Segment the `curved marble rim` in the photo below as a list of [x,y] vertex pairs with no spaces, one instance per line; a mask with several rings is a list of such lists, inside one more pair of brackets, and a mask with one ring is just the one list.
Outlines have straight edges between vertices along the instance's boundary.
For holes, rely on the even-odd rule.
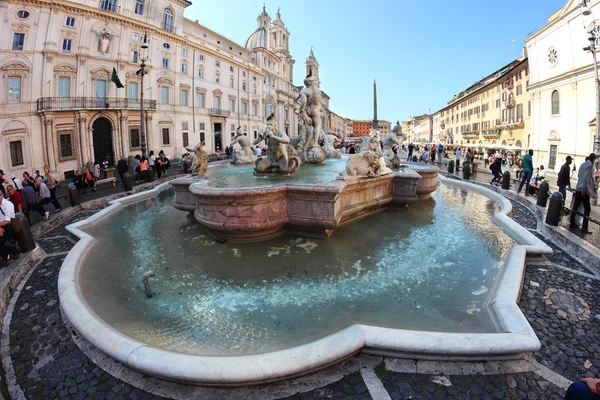
[[113,201],[110,206],[87,219],[68,226],[67,230],[80,239],[63,262],[58,280],[59,297],[62,310],[78,332],[97,348],[118,361],[141,372],[168,380],[189,383],[231,386],[255,384],[306,374],[335,362],[365,347],[382,351],[415,353],[425,355],[450,356],[475,356],[483,358],[493,355],[512,355],[523,352],[536,351],[542,346],[517,304],[524,272],[526,254],[552,254],[552,249],[506,215],[512,211],[511,203],[502,195],[480,186],[439,176],[446,183],[480,193],[500,204],[501,211],[491,218],[519,244],[508,250],[503,257],[503,266],[485,305],[501,333],[469,334],[416,331],[386,328],[355,324],[313,342],[279,351],[247,356],[204,356],[179,353],[150,346],[125,335],[108,325],[98,317],[84,299],[77,279],[84,259],[97,240],[80,229],[95,223],[129,204],[154,197],[171,184],[164,183],[151,190]]

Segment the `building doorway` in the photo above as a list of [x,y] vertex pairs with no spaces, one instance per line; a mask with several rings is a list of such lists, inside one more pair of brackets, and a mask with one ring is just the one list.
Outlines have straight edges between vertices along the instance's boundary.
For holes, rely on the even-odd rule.
[[549,157],[549,161],[548,168],[552,170],[554,169],[556,165],[557,151],[557,145],[551,145],[550,148]]
[[93,133],[94,161],[95,164],[99,164],[107,160],[109,166],[114,166],[114,154],[112,138],[112,125],[108,119],[103,117],[97,119],[92,126]]
[[222,135],[222,123],[217,123],[216,121],[213,125],[214,139],[215,149],[214,147],[215,152],[218,149],[222,151],[223,150]]

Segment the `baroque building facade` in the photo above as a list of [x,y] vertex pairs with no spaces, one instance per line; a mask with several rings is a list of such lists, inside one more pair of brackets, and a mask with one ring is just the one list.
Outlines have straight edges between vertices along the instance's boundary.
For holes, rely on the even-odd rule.
[[589,51],[582,49],[590,44],[588,40],[590,33],[595,37],[596,50],[600,50],[600,19],[595,19],[600,17],[600,0],[588,0],[587,5],[591,11],[591,16],[583,16],[580,1],[568,0],[563,7],[548,18],[548,23],[525,39],[531,73],[530,89],[532,105],[531,147],[534,151],[534,160],[556,170],[560,169],[567,155],[574,157],[574,162],[578,167],[595,148],[596,115],[595,108],[598,100],[595,88],[593,58]]
[[[274,112],[280,129],[293,136],[299,132],[299,119],[294,111],[299,90],[294,84],[293,67],[295,62],[289,51],[289,33],[278,11],[273,21],[264,9],[257,19],[257,29],[242,46],[184,17],[184,11],[191,3],[186,0],[92,0],[45,2],[13,0],[0,3],[1,14],[0,32],[7,40],[0,42],[0,128],[2,144],[0,167],[8,174],[21,175],[24,170],[31,172],[45,165],[68,176],[86,164],[107,161],[113,165],[119,158],[141,153],[141,125],[140,98],[143,91],[147,145],[148,152],[163,150],[171,157],[178,157],[186,147],[203,141],[210,153],[229,145],[237,127],[253,139],[265,125],[266,117]],[[143,88],[139,73],[142,41],[145,36],[148,42],[146,69]],[[318,63],[311,50],[305,67],[318,77]],[[323,127],[329,128],[329,97],[323,95]],[[119,89],[111,82],[113,67],[125,88]]]

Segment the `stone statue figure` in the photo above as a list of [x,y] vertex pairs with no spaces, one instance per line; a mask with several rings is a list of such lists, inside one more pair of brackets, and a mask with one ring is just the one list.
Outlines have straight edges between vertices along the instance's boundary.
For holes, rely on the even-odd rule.
[[392,132],[397,132],[401,134],[402,133],[402,129],[399,121],[397,121],[397,123],[395,127],[393,128]]
[[258,137],[252,143],[257,146],[264,139],[267,146],[267,153],[266,157],[261,157],[256,160],[255,170],[255,174],[259,175],[266,174],[293,174],[297,172],[301,163],[300,159],[294,156],[290,157],[288,154],[287,146],[290,142],[290,138],[283,132],[276,129],[276,123],[273,113],[267,118],[267,125],[265,130],[259,133]]
[[387,167],[392,168],[398,168],[401,163],[401,158],[399,154],[394,153],[393,148],[394,144],[400,147],[403,136],[400,130],[396,130],[397,125],[393,131],[389,133],[386,137],[383,142],[383,151],[385,163]]
[[324,134],[324,148],[328,158],[341,158],[342,153],[341,150],[335,148],[336,143],[339,143],[340,141],[338,136],[330,132],[329,134]]
[[309,74],[304,81],[305,87],[301,90],[297,100],[300,104],[300,108],[294,112],[300,116],[303,123],[303,139],[300,146],[302,161],[312,163],[320,163],[326,158],[326,152],[318,145],[318,137],[321,130],[321,114],[320,110],[321,104],[321,93],[318,78]]
[[345,171],[340,173],[340,178],[344,180],[355,178],[370,178],[388,174],[394,172],[386,166],[381,149],[380,141],[375,136],[363,136],[359,145],[360,153],[352,156],[346,164]]
[[107,30],[103,30],[100,34],[98,43],[98,47],[97,50],[102,54],[107,54],[109,53],[112,37],[112,35]]
[[248,164],[255,163],[256,159],[255,155],[251,149],[250,139],[245,135],[241,131],[241,127],[236,128],[236,135],[233,140],[231,144],[232,146],[237,143],[241,146],[242,150],[240,152],[236,152],[234,158],[231,162],[231,164]]
[[185,147],[190,152],[191,158],[191,172],[192,176],[203,175],[207,170],[208,156],[208,152],[204,148],[204,143],[201,142],[193,147]]

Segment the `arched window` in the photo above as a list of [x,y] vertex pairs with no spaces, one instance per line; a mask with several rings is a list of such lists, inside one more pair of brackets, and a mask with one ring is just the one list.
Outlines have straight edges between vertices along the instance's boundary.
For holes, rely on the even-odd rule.
[[174,20],[174,18],[172,10],[168,8],[166,8],[164,12],[163,19],[162,28],[167,31],[169,32],[173,32],[174,28],[173,24]]
[[551,114],[553,115],[557,115],[560,113],[560,109],[559,92],[556,90],[552,92],[551,99]]

